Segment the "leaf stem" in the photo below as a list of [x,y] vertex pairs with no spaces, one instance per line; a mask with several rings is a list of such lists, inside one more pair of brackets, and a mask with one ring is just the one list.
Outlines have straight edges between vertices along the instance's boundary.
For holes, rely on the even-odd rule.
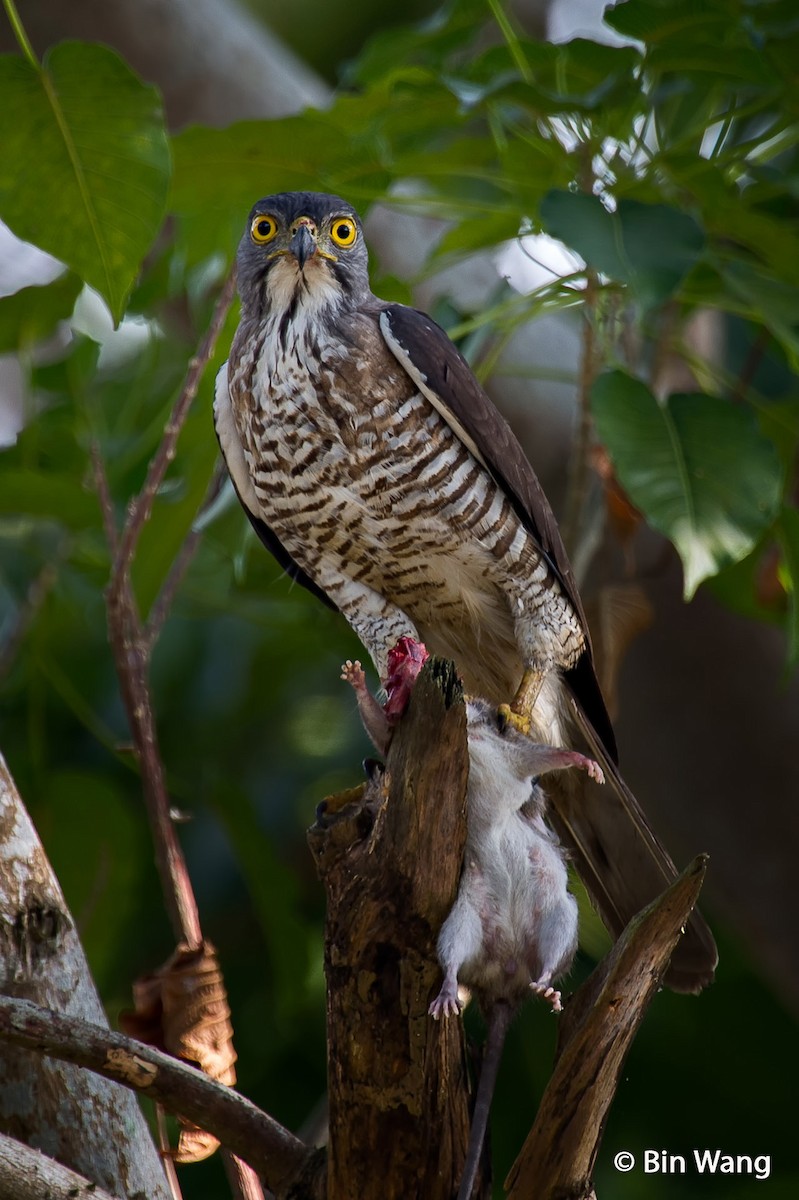
[[502,7],[501,0],[488,0],[490,8],[505,40],[511,55],[525,82],[529,84],[533,83],[533,75],[529,64],[524,55],[519,38],[512,26],[510,19]]
[[33,68],[38,72],[41,68],[31,43],[27,35],[13,0],[3,0],[4,8],[18,44],[23,54]]
[[589,268],[586,273],[585,305],[578,393],[579,410],[575,444],[571,456],[565,513],[561,526],[564,541],[572,556],[576,551],[589,480],[589,457],[593,431],[593,421],[591,411],[591,392],[600,367],[596,333],[598,280],[595,273]]

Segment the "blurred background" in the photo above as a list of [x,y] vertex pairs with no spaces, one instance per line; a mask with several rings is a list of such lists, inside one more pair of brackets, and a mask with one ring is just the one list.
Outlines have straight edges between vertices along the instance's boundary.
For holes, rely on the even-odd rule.
[[[47,335],[16,345],[0,321],[0,560],[0,745],[59,876],[112,1021],[130,1002],[131,979],[163,962],[172,949],[106,635],[103,593],[110,565],[88,472],[87,445],[101,439],[119,513],[139,487],[250,207],[260,195],[299,186],[340,191],[366,214],[375,292],[427,308],[457,336],[523,443],[568,531],[615,710],[623,773],[681,867],[700,850],[712,854],[702,905],[722,955],[716,985],[697,999],[658,994],[630,1054],[596,1168],[599,1198],[796,1196],[799,1178],[794,1125],[799,997],[796,884],[799,684],[791,664],[795,620],[789,554],[766,528],[750,552],[685,601],[679,555],[622,500],[619,525],[608,502],[607,461],[599,452],[576,516],[568,508],[569,454],[579,422],[585,339],[581,301],[562,281],[584,271],[579,238],[516,238],[548,187],[567,189],[578,175],[578,141],[617,136],[642,83],[632,55],[669,50],[658,0],[633,0],[628,30],[603,23],[599,0],[522,0],[508,14],[524,46],[589,39],[557,61],[542,50],[536,68],[566,97],[548,110],[554,123],[566,103],[577,113],[550,156],[523,134],[502,163],[536,203],[496,202],[493,159],[468,123],[509,65],[489,56],[502,43],[490,4],[410,0],[399,12],[373,0],[136,0],[25,0],[19,10],[37,53],[68,37],[107,43],[162,94],[176,158],[170,221],[147,261],[119,330],[95,293],[63,295]],[[203,537],[154,654],[153,681],[162,751],[207,935],[219,948],[233,1012],[240,1089],[289,1128],[299,1130],[325,1095],[323,896],[304,837],[325,795],[358,782],[369,747],[338,665],[362,653],[345,622],[288,581],[256,541],[233,497],[225,491],[202,519]],[[701,388],[768,411],[788,502],[792,496],[799,417],[795,364],[796,298],[776,271],[769,298],[788,334],[765,338],[746,303],[724,305],[708,264],[637,312],[637,276],[593,313],[601,332],[592,352],[603,366],[643,362],[656,395]],[[713,29],[701,40],[702,13],[748,37],[755,55],[782,39],[788,53],[799,35],[789,5],[714,0],[700,13],[675,2],[686,50],[661,67],[672,121],[682,120],[691,144],[674,139],[673,206],[698,208],[675,164],[699,161],[706,133],[721,124],[715,108],[697,115],[701,136],[677,106],[696,106],[696,82],[723,71],[728,122],[764,84],[734,47],[713,58]],[[136,588],[146,608],[193,521],[218,459],[210,414],[213,370],[208,372],[136,564]],[[510,1032],[493,1115],[497,1191],[525,1136],[550,1069],[556,1024],[530,1004]],[[651,1148],[689,1156],[694,1148],[773,1157],[772,1177],[617,1174],[612,1155]],[[5,232],[0,247],[0,295],[57,278],[61,267]],[[768,217],[794,227],[799,183],[793,137],[769,164]],[[226,1195],[221,1165],[214,1159],[180,1172],[186,1200]],[[582,947],[569,987],[585,978],[609,943],[585,904]],[[773,80],[769,104],[789,118],[797,102]],[[636,193],[629,159],[628,195],[663,202],[652,179]],[[223,360],[237,321],[231,313],[214,366]],[[766,141],[767,125],[728,135]],[[799,265],[784,240],[784,275]],[[452,127],[463,139],[454,150],[440,131]],[[0,50],[15,51],[0,19]],[[4,459],[17,492],[2,485]],[[702,213],[712,233],[710,189]]]

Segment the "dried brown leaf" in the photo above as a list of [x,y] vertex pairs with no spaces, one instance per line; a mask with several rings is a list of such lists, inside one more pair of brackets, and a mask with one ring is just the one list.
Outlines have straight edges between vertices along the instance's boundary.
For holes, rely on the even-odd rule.
[[633,504],[618,480],[608,452],[604,446],[594,445],[590,451],[591,464],[604,486],[606,508],[609,523],[619,542],[626,551],[643,518],[642,513]]
[[[120,1024],[125,1032],[198,1067],[211,1078],[232,1087],[236,1080],[234,1064],[236,1060],[230,1012],[222,975],[214,947],[206,940],[197,949],[181,943],[163,967],[133,983],[134,1010],[120,1014]],[[199,1161],[214,1152],[218,1145],[217,1139],[181,1118],[182,1129],[178,1147],[173,1156],[180,1163]]]
[[597,674],[611,717],[615,718],[618,711],[618,679],[620,667],[632,643],[652,624],[654,617],[652,606],[642,587],[638,583],[628,582],[601,587],[585,606],[589,627],[591,631]]

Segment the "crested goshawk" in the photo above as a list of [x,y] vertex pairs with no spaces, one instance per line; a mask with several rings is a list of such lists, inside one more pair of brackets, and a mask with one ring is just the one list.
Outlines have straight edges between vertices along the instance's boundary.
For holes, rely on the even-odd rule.
[[[336,196],[301,192],[268,196],[252,208],[236,261],[243,312],[228,361],[218,376],[215,406],[216,431],[237,494],[259,536],[290,575],[344,615],[368,651],[381,678],[386,679],[388,653],[401,636],[423,641],[431,652],[454,659],[467,690],[498,703],[516,696],[516,709],[527,707],[537,737],[554,745],[573,744],[575,724],[604,769],[609,788],[558,789],[553,796],[553,819],[602,918],[614,936],[676,876],[674,866],[618,772],[614,734],[596,677],[585,613],[552,511],[518,442],[447,335],[424,312],[379,300],[370,290],[362,225],[354,208]],[[693,914],[665,981],[679,990],[697,991],[713,978],[716,945],[701,916]]]

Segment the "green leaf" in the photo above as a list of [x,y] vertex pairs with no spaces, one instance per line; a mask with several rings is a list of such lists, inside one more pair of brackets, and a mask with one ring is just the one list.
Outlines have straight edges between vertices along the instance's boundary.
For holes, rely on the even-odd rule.
[[690,37],[699,41],[708,41],[715,37],[717,45],[731,23],[730,0],[704,0],[700,6],[693,0],[624,0],[607,9],[603,18],[606,24],[625,36],[651,43],[667,42],[673,39],[679,42]]
[[406,153],[418,154],[426,147],[432,158],[464,124],[456,97],[421,70],[397,71],[380,87],[360,96],[343,95],[325,112],[310,110],[299,116],[270,121],[244,121],[223,130],[192,127],[173,138],[175,168],[170,207],[180,218],[180,236],[185,242],[190,263],[220,251],[231,257],[239,242],[249,210],[258,199],[273,192],[292,190],[326,191],[338,194],[358,207],[384,197],[397,169],[396,159]]
[[555,189],[545,194],[540,207],[541,218],[548,232],[575,250],[588,264],[609,277],[630,285],[645,308],[659,304],[671,296],[700,257],[704,247],[704,233],[692,217],[665,205],[646,204],[626,199],[620,200],[614,213],[609,212],[597,197]]
[[598,434],[609,451],[620,480],[634,504],[642,510],[651,525],[673,541],[683,561],[686,599],[691,597],[700,583],[728,564],[743,559],[778,512],[781,488],[781,470],[775,447],[759,433],[750,411],[708,395],[673,395],[660,404],[644,384],[617,370],[601,376],[593,387],[592,402]]
[[796,287],[777,278],[773,274],[750,262],[739,260],[723,265],[721,274],[731,297],[738,301],[738,310],[763,324],[782,345],[794,370],[799,370],[799,310]]
[[0,110],[4,115],[0,159],[0,216],[18,236],[39,246],[66,263],[103,295],[118,322],[143,258],[159,230],[165,211],[170,169],[169,150],[160,100],[154,88],[144,85],[114,52],[103,46],[68,41],[52,48],[38,70],[20,56],[0,56]]
[[0,353],[7,353],[40,340],[49,335],[58,323],[70,316],[82,285],[78,277],[68,272],[46,286],[32,286],[24,288],[12,295],[0,298]]

